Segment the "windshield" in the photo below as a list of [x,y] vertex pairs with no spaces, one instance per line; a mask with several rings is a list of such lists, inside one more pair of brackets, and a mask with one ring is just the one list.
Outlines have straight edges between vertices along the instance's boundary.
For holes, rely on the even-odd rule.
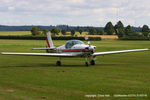
[[69,49],[73,46],[77,44],[84,44],[82,41],[78,40],[71,40],[67,42],[65,46],[68,50]]

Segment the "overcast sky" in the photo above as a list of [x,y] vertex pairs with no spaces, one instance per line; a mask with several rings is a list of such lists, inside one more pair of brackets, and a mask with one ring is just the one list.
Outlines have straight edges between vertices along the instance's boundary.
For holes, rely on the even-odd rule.
[[121,20],[125,25],[125,26],[129,24],[135,26],[141,26],[144,24],[146,24],[150,26],[150,0],[0,0],[0,24],[3,25],[53,25],[64,24],[78,26],[76,25],[83,26],[105,26],[105,25],[108,21],[112,21],[113,25],[114,24],[119,20]]

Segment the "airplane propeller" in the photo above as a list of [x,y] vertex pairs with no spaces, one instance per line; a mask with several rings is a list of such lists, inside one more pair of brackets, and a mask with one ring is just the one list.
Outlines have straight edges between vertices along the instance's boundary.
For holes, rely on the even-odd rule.
[[91,42],[89,41],[89,37],[87,36],[85,36],[85,40],[86,40],[88,44],[88,48],[92,53],[93,51],[93,49],[91,47]]
[[90,41],[87,40],[89,40],[88,36],[85,36],[85,40],[86,40],[90,48]]

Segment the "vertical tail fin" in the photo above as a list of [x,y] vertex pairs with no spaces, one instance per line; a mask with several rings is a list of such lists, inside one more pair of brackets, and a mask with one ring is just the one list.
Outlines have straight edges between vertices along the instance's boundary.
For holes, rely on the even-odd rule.
[[47,39],[46,40],[48,48],[54,48],[53,42],[51,36],[50,32],[48,32],[47,35]]

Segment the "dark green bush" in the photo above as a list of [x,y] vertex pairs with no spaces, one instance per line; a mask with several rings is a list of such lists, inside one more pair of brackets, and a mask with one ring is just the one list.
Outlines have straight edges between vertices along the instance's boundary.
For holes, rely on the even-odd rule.
[[150,37],[140,36],[125,36],[118,39],[122,40],[150,40]]
[[[46,40],[46,36],[0,36],[0,39],[9,39],[22,40]],[[84,37],[74,37],[68,36],[70,37],[52,37],[53,40],[70,40],[74,39],[79,40],[85,40]],[[99,37],[89,37],[89,40],[98,41],[102,39]]]

